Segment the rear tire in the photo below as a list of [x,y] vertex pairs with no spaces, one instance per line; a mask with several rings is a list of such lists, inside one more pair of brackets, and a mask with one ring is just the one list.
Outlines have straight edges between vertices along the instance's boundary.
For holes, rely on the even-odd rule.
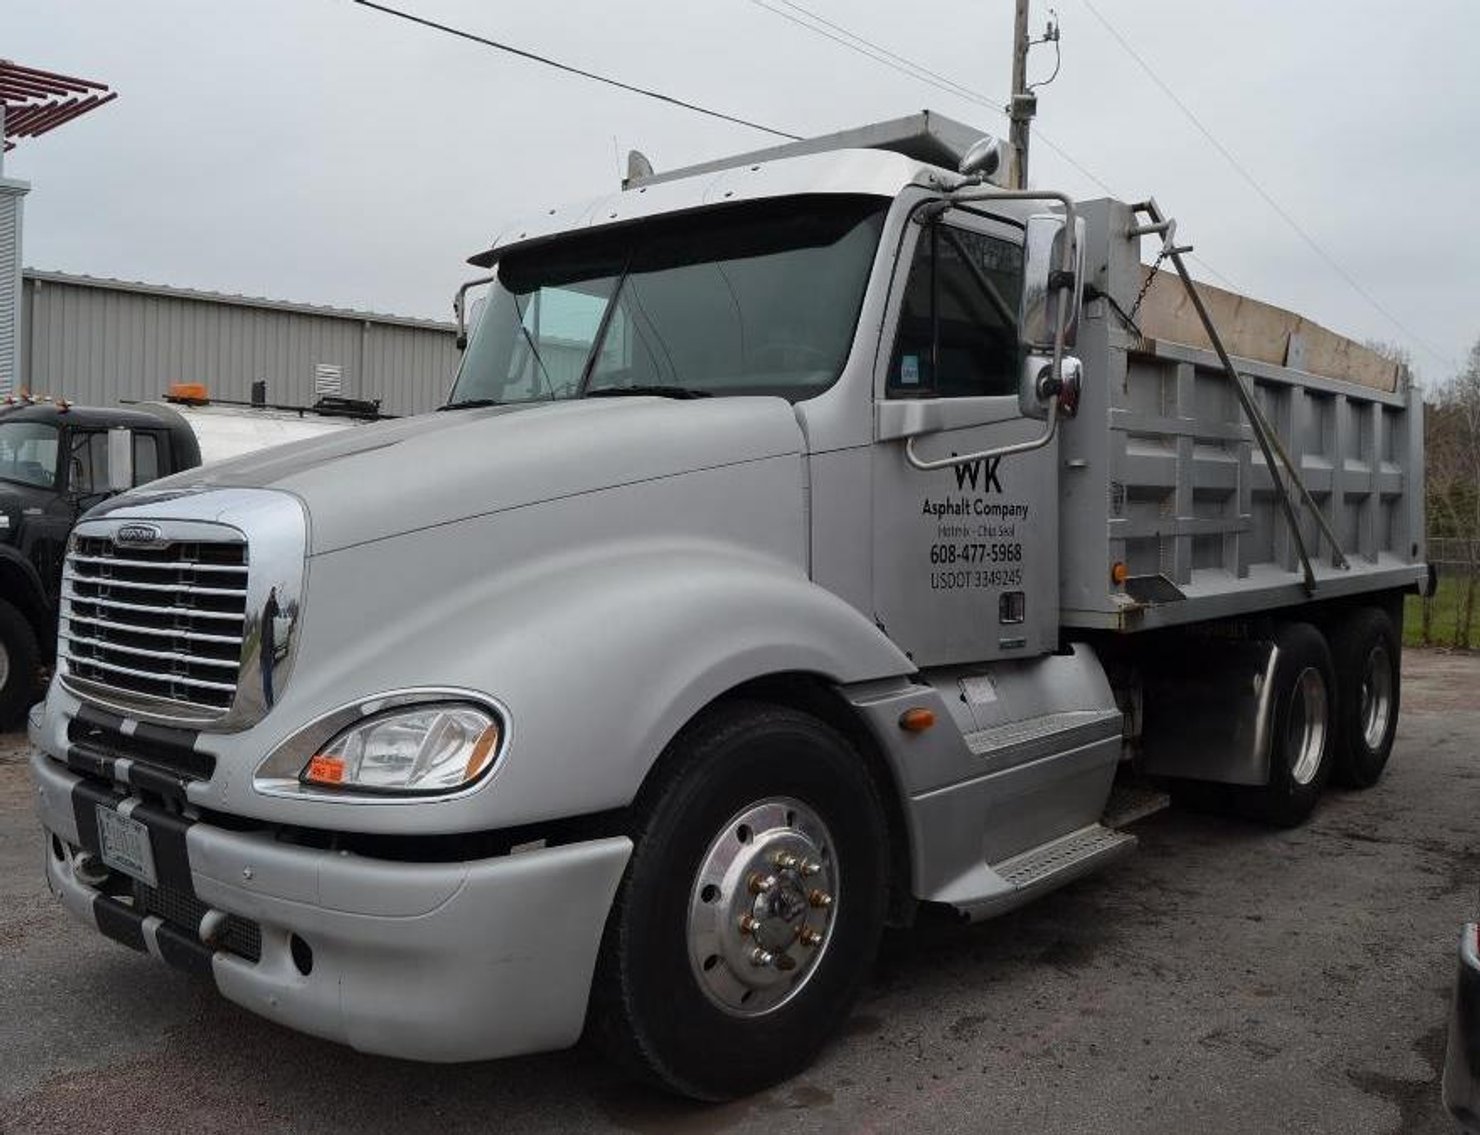
[[870,970],[886,911],[887,832],[879,794],[859,755],[832,728],[800,712],[756,703],[735,703],[708,713],[680,736],[665,755],[665,768],[635,804],[632,831],[635,847],[606,929],[592,992],[590,1031],[616,1063],[666,1089],[698,1099],[722,1100],[756,1091],[803,1072],[845,1017]]
[[20,721],[32,702],[36,688],[39,653],[35,632],[26,617],[10,603],[0,599],[0,727],[7,728]]
[[1359,789],[1371,787],[1381,778],[1391,753],[1398,721],[1401,687],[1401,653],[1396,631],[1390,617],[1380,609],[1368,606],[1351,612],[1337,627],[1330,640],[1336,670],[1339,707],[1333,777],[1341,786]]
[[1236,810],[1254,820],[1287,828],[1301,823],[1311,814],[1330,776],[1334,760],[1338,689],[1332,655],[1325,639],[1315,627],[1306,623],[1287,623],[1279,627],[1274,638],[1279,654],[1272,677],[1272,710],[1269,743],[1269,781],[1263,786],[1233,788],[1232,799]]

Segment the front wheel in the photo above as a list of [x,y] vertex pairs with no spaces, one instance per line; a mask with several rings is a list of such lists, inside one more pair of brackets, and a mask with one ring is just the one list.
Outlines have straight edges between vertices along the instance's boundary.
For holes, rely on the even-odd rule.
[[684,1095],[713,1101],[753,1092],[802,1072],[849,1011],[874,958],[886,910],[886,828],[878,793],[858,754],[829,726],[796,710],[739,702],[708,714],[675,741],[656,783],[643,792],[632,823],[635,849],[607,927],[592,995],[592,1027],[612,1057],[643,1077]]

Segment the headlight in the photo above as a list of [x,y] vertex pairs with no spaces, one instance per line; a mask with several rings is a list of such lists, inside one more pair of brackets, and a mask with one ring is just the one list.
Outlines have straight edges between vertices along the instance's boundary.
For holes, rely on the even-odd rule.
[[388,712],[361,721],[339,733],[310,759],[299,775],[303,784],[387,792],[440,792],[460,787],[478,779],[495,762],[500,742],[500,722],[489,712],[469,705],[441,703]]

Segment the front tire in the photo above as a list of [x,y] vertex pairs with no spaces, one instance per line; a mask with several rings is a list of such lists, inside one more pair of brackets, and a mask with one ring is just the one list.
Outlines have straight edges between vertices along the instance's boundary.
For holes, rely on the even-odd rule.
[[1396,631],[1390,616],[1376,607],[1367,607],[1351,612],[1336,629],[1331,640],[1340,700],[1333,778],[1344,787],[1363,789],[1373,786],[1381,778],[1393,747],[1398,721],[1401,686],[1401,655]]
[[833,729],[804,713],[756,703],[735,703],[708,713],[674,741],[655,782],[643,791],[633,816],[634,851],[606,929],[592,994],[591,1029],[617,1063],[669,1090],[699,1099],[722,1100],[756,1091],[802,1072],[846,1016],[872,964],[886,911],[887,833],[878,792],[859,755]]
[[0,599],[0,729],[20,721],[35,695],[39,657],[34,630],[24,614],[8,602]]

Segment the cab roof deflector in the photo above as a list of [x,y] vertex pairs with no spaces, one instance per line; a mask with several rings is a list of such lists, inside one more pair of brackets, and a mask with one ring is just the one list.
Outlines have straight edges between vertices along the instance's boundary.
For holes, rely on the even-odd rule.
[[631,175],[623,182],[623,189],[644,186],[761,162],[844,149],[873,149],[894,152],[918,161],[955,171],[968,150],[988,132],[967,125],[928,110],[913,115],[775,146],[663,172]]

